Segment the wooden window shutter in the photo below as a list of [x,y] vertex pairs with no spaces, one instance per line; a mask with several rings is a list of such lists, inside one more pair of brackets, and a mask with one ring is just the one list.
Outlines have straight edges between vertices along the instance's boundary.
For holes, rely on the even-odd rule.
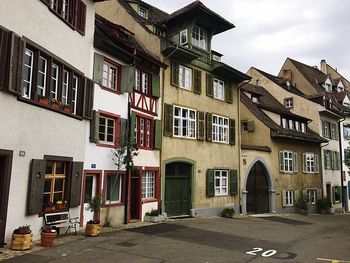
[[169,104],[164,104],[164,136],[168,136],[169,137],[173,136],[173,105]]
[[80,205],[81,201],[81,189],[83,169],[83,162],[73,162],[72,165],[71,177],[70,184],[70,195],[69,204],[70,208],[78,207]]
[[336,186],[333,186],[332,189],[332,203],[335,204],[335,192]]
[[237,194],[238,192],[238,183],[237,174],[237,170],[231,169],[229,172],[229,176],[230,190],[229,188],[230,192],[231,197],[232,196]]
[[42,212],[43,202],[44,185],[45,181],[46,160],[44,160],[32,159],[28,189],[27,210],[27,215],[33,215],[38,214]]
[[0,90],[7,90],[7,81],[8,71],[10,67],[8,65],[8,61],[9,57],[8,55],[10,52],[10,47],[9,42],[10,32],[0,27]]
[[212,141],[212,114],[208,112],[206,114],[206,140],[210,142]]
[[75,26],[78,31],[83,34],[85,34],[86,15],[86,4],[81,0],[77,0],[76,5],[77,10],[76,11],[76,21]]
[[200,95],[202,90],[201,84],[202,82],[202,77],[201,79],[202,74],[201,70],[195,69],[194,70],[193,87],[193,89],[194,93]]
[[316,198],[317,200],[322,198],[323,197],[322,193],[322,189],[317,189],[317,194]]
[[314,155],[315,160],[314,165],[314,169],[315,173],[319,173],[319,159],[318,155]]
[[121,86],[121,92],[124,93],[132,93],[135,86],[135,70],[134,66],[124,65],[122,67]]
[[136,118],[136,114],[133,110],[130,115],[130,143],[133,144],[135,143],[135,134]]
[[161,150],[162,140],[162,124],[161,120],[154,120],[154,149]]
[[94,57],[93,74],[93,79],[95,83],[102,85],[103,73],[103,69],[104,57],[97,53],[94,53]]
[[304,189],[302,191],[302,195],[305,199],[306,197],[306,199],[309,203],[310,199],[309,201],[307,194],[307,190],[305,189]]
[[282,190],[282,207],[286,207],[287,206],[286,201],[286,193],[287,191],[286,190]]
[[23,59],[25,47],[25,42],[19,36],[12,32],[10,33],[11,43],[10,63],[10,67],[8,81],[8,92],[12,93],[16,95],[20,94],[21,89],[22,77]]
[[205,112],[199,111],[198,110],[197,119],[197,139],[203,141],[205,140]]
[[94,82],[88,78],[84,77],[83,82],[84,80],[84,95],[83,102],[84,100],[83,107],[83,117],[87,119],[91,120],[92,116],[93,107],[94,91]]
[[339,170],[340,168],[340,156],[339,152],[335,152],[336,165],[336,169]]
[[306,173],[306,169],[307,171],[306,166],[306,153],[303,153],[302,156],[303,169],[303,173]]
[[171,84],[174,86],[178,87],[179,85],[179,65],[177,61],[176,60],[172,60],[171,69]]
[[158,74],[153,74],[152,72],[152,96],[158,98],[160,97],[160,75]]
[[211,74],[207,73],[206,74],[206,95],[209,97],[213,97],[213,76]]
[[[128,120],[123,118],[121,119],[120,120],[120,129],[119,133],[118,144],[122,146],[126,145],[128,132]],[[133,134],[133,132],[130,133],[130,138]],[[134,142],[130,139],[130,142],[132,143]]]
[[92,116],[92,120],[90,122],[90,134],[89,138],[90,142],[94,143],[98,143],[99,141],[98,130],[99,132],[99,120],[100,116],[99,112],[98,112],[94,110]]
[[233,87],[231,82],[225,82],[225,96],[226,102],[232,104],[233,102]]
[[215,187],[214,170],[212,169],[207,169],[206,192],[207,197],[214,197],[215,195]]
[[254,121],[248,121],[247,124],[248,128],[247,126],[248,130],[248,132],[251,132],[255,130],[255,126]]
[[298,172],[298,162],[297,153],[295,152],[293,152],[293,170],[294,172]]
[[279,154],[280,171],[280,172],[284,172],[284,152],[282,151],[280,151]]
[[233,119],[229,119],[229,142],[231,145],[235,145],[236,134],[235,133],[235,120]]

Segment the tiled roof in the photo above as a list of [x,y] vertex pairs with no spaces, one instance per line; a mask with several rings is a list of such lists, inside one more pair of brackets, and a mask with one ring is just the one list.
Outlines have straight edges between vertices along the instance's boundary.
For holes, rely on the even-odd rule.
[[[244,91],[250,91],[254,89],[258,89],[260,91],[265,90],[265,94],[260,97],[260,104],[254,103],[251,100],[244,92],[241,92],[240,98],[241,102],[245,104],[251,112],[271,130],[271,136],[276,137],[281,137],[293,139],[309,141],[321,143],[322,142],[328,142],[326,140],[310,129],[308,128],[306,133],[299,131],[292,130],[286,129],[279,125],[274,122],[263,110],[265,107],[261,105],[271,104],[269,106],[277,110],[278,109],[281,111],[283,107],[275,98],[262,87],[256,86],[251,84],[247,84],[240,87]],[[295,114],[292,114],[292,116],[296,117],[298,116],[301,120],[306,118]],[[283,113],[289,110],[283,109]]]
[[347,95],[348,95],[350,98],[349,93],[348,91],[341,91],[343,92],[338,92],[334,93],[334,96],[339,103],[342,103],[344,99]]
[[241,148],[243,150],[253,150],[266,152],[270,152],[272,151],[270,147],[266,146],[254,145],[243,145],[242,143]]

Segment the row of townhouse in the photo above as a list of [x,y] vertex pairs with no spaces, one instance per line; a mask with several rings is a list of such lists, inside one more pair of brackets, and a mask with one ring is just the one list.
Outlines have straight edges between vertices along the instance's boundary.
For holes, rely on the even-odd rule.
[[[339,161],[350,155],[347,144],[341,144],[343,137],[349,136],[349,127],[344,116],[349,105],[348,82],[333,69],[325,64],[324,68],[333,88],[338,87],[340,92],[323,91],[328,83],[326,78],[318,79],[316,92],[310,89],[316,85],[306,83],[300,70],[285,63],[278,78],[253,67],[245,74],[222,62],[222,54],[213,50],[211,44],[214,36],[231,29],[235,26],[204,5],[198,0],[170,14],[139,0],[34,0],[23,3],[19,0],[5,0],[0,19],[0,92],[2,128],[0,132],[0,246],[9,241],[12,230],[19,225],[30,224],[36,240],[44,223],[45,205],[65,199],[71,217],[79,217],[81,227],[94,216],[87,208],[91,199],[96,196],[102,196],[102,209],[98,216],[103,224],[117,224],[143,220],[145,213],[155,209],[173,216],[199,216],[218,215],[225,206],[233,207],[237,213],[287,212],[294,211],[294,203],[301,194],[307,195],[314,211],[316,200],[323,196],[330,198],[338,210],[349,179],[347,164],[341,165]],[[132,171],[119,164],[114,151],[127,141],[137,145],[138,151]],[[13,16],[18,10],[22,10],[20,16]],[[343,182],[340,170],[344,171]]]

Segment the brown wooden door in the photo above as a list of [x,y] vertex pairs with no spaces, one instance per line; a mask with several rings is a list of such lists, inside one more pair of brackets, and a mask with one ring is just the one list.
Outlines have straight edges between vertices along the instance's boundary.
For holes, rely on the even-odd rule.
[[5,230],[6,226],[7,210],[8,204],[9,190],[11,174],[12,156],[13,152],[11,151],[4,150],[0,150],[0,205],[0,247],[3,247],[4,243]]

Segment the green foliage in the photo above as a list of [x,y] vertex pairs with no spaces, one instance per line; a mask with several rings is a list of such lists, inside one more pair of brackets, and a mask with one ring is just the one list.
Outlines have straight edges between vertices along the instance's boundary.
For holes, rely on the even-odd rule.
[[89,205],[88,210],[92,211],[90,212],[95,212],[95,213],[99,212],[102,206],[102,199],[100,195],[97,195],[95,196],[89,201]]
[[223,209],[221,213],[221,216],[226,217],[233,217],[233,216],[235,212],[236,211],[232,208],[227,207]]
[[295,207],[296,207],[303,210],[308,210],[308,201],[305,195],[302,194],[296,202]]
[[316,203],[317,209],[318,211],[323,210],[328,210],[331,206],[332,205],[330,201],[326,198],[320,198],[322,199],[318,199]]
[[159,215],[159,211],[155,209],[151,210],[151,211],[146,213],[147,216],[158,216]]

